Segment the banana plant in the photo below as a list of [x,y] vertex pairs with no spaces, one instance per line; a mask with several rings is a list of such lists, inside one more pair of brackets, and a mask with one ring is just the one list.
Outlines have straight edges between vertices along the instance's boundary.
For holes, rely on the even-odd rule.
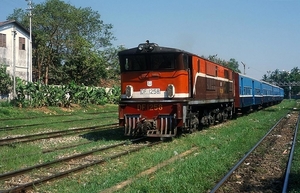
[[29,82],[27,83],[18,78],[16,90],[17,94],[14,100],[16,105],[26,107],[24,106],[36,107],[51,106],[68,107],[72,104],[78,104],[82,106],[86,106],[90,104],[103,105],[108,104],[106,103],[116,104],[119,102],[120,96],[120,87],[115,86],[107,92],[104,88],[98,87],[87,87],[83,85],[78,85],[72,82],[67,85],[46,85],[40,81],[34,82]]

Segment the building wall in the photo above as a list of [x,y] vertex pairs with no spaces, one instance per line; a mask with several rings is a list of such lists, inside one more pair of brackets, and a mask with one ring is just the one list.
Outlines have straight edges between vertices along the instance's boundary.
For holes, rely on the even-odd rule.
[[[0,63],[4,64],[7,66],[7,70],[9,74],[13,77],[13,76],[18,77],[26,81],[31,81],[30,75],[31,67],[30,69],[29,57],[30,45],[29,34],[17,25],[14,24],[16,23],[11,23],[4,25],[0,26],[0,33],[2,34],[6,34],[6,47],[0,47]],[[20,42],[25,44],[24,45],[20,44]],[[14,74],[14,70],[15,68],[15,72]]]

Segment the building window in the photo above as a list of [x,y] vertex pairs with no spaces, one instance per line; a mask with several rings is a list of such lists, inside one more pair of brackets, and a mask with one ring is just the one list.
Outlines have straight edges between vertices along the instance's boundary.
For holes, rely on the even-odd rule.
[[25,38],[19,37],[19,50],[25,50]]
[[6,47],[6,34],[1,34],[0,32],[0,47]]

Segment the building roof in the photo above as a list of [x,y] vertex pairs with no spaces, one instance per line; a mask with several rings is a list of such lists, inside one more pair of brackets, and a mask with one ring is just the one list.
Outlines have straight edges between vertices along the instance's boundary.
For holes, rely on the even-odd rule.
[[30,32],[18,22],[15,20],[11,20],[9,21],[5,21],[1,22],[0,20],[0,27],[3,26],[11,24],[13,24],[25,31],[29,35]]

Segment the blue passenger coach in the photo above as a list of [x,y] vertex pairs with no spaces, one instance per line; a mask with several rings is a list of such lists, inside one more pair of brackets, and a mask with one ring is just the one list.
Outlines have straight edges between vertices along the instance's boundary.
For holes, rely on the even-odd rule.
[[283,99],[284,93],[283,89],[279,87],[266,82],[257,80],[242,74],[237,73],[235,76],[235,107],[244,110],[248,110],[255,109],[262,106],[267,106],[281,102]]

